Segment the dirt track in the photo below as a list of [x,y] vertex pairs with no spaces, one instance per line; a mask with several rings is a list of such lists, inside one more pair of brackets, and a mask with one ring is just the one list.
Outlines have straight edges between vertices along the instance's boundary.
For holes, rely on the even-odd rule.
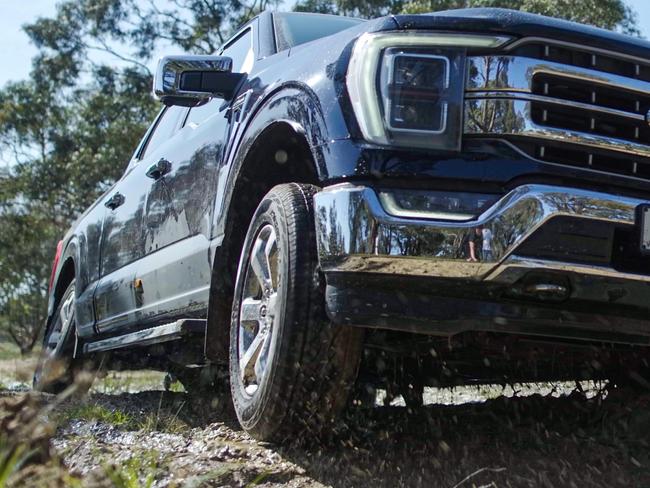
[[[353,407],[331,442],[307,445],[290,440],[284,448],[257,443],[240,430],[227,404],[198,402],[182,392],[169,392],[156,385],[160,376],[136,375],[123,385],[118,374],[95,383],[94,392],[82,401],[67,401],[51,414],[59,423],[52,443],[68,468],[82,477],[82,486],[91,486],[92,479],[112,468],[140,478],[139,484],[123,486],[145,486],[148,478],[157,486],[290,486],[294,487],[331,486],[441,486],[445,487],[560,486],[650,486],[650,397],[615,393],[604,399],[598,395],[590,399],[578,393],[560,397],[534,395],[510,398],[500,397],[477,403],[481,398],[496,396],[496,389],[431,391],[437,402],[476,400],[458,405],[431,404],[414,413],[398,406],[367,408]],[[136,392],[148,380],[152,389]]]
[[[54,442],[72,469],[83,473],[100,466],[102,458],[122,461],[130,456],[153,452],[158,466],[157,487],[175,483],[185,486],[247,486],[253,483],[265,486],[458,486],[593,486],[649,486],[650,482],[648,439],[650,418],[645,401],[638,401],[629,409],[623,400],[587,400],[579,395],[561,398],[533,396],[513,399],[500,398],[481,404],[450,406],[430,406],[410,415],[404,407],[381,407],[369,410],[352,410],[345,423],[344,430],[330,445],[273,447],[257,444],[241,431],[232,417],[183,407],[189,401],[184,394],[152,391],[132,394],[94,395],[88,401],[124,411],[136,417],[158,411],[164,416],[175,415],[188,424],[189,430],[174,433],[130,431],[101,422],[71,421],[59,431]],[[461,481],[474,473],[465,483]]]

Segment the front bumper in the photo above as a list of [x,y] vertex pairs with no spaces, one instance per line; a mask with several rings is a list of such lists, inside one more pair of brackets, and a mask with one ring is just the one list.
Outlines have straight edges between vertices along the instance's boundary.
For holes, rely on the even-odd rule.
[[[638,269],[621,269],[611,255],[581,256],[581,249],[592,249],[594,245],[609,249],[615,245],[614,232],[635,233],[637,209],[645,200],[604,193],[545,185],[525,185],[511,191],[474,221],[455,222],[401,218],[386,213],[373,188],[345,183],[328,187],[315,196],[316,228],[320,265],[328,280],[328,312],[335,321],[363,325],[412,330],[416,322],[418,332],[449,334],[467,330],[500,330],[521,332],[525,322],[544,321],[544,335],[556,335],[552,325],[559,321],[565,328],[575,326],[584,332],[598,327],[603,332],[650,336],[649,304],[650,276],[645,265]],[[545,251],[536,256],[532,245],[539,242],[541,233],[546,231],[546,242],[561,218],[567,220],[571,228],[589,233],[594,225],[600,229],[595,236],[585,235],[586,244],[574,235],[575,249],[563,248],[561,235],[549,246],[564,249],[552,257]],[[518,287],[530,276],[542,274],[542,283],[550,277],[565,279],[567,295],[561,300],[549,303],[544,296],[517,296]],[[468,263],[465,249],[467,238],[478,228],[490,228],[493,237],[491,259]],[[445,306],[432,305],[431,297],[445,297]],[[582,339],[595,336],[588,333],[581,334]],[[561,335],[577,337],[574,332]],[[620,317],[629,329],[624,330]]]

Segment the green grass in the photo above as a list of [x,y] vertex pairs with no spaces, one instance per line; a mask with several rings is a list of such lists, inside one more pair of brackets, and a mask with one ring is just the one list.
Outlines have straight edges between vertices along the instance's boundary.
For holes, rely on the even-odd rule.
[[14,343],[8,342],[0,342],[0,360],[7,360],[20,359],[21,357],[20,349]]
[[73,420],[77,420],[97,421],[107,423],[113,425],[128,428],[137,428],[134,424],[134,420],[132,416],[119,410],[111,410],[99,404],[85,404],[67,409],[62,412],[60,416],[60,421],[68,422]]
[[69,422],[73,420],[79,420],[103,422],[125,430],[141,430],[148,433],[157,431],[175,434],[179,434],[188,430],[189,425],[177,417],[184,404],[182,404],[174,414],[159,411],[148,413],[144,415],[133,415],[117,409],[111,409],[99,404],[90,403],[71,407],[61,412],[58,418],[59,422]]
[[144,370],[142,371],[136,371],[110,372],[104,377],[97,378],[93,386],[92,390],[96,392],[108,394],[116,394],[130,392],[161,389],[163,384],[165,373],[157,371]]
[[[183,481],[183,488],[199,488],[207,486],[230,486],[229,482],[232,478],[234,473],[241,472],[243,467],[243,463],[229,462],[219,462],[217,467],[202,474],[191,476]],[[249,484],[246,486],[255,486]]]
[[106,475],[111,481],[115,488],[151,488],[160,470],[158,461],[159,453],[154,450],[140,453],[117,465],[109,464],[105,464],[103,468]]
[[5,439],[0,439],[0,488],[8,487],[8,481],[12,474],[13,474],[19,470],[23,462],[32,454],[27,451],[27,446],[22,444],[11,447]]
[[186,391],[181,382],[177,380],[178,381],[173,382],[169,387],[169,391],[175,393],[182,393]]
[[174,434],[181,434],[189,429],[188,425],[176,416],[154,414],[152,413],[139,420],[137,430],[141,430],[148,433],[158,431]]

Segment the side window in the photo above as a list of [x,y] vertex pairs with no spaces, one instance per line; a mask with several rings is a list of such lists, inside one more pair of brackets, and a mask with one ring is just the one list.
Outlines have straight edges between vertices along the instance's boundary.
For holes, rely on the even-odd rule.
[[248,29],[235,40],[232,42],[223,50],[222,55],[231,57],[233,60],[233,72],[250,72],[254,61],[254,54],[252,42],[252,33],[251,29]]
[[214,114],[218,113],[220,104],[224,101],[220,99],[210,99],[209,101],[199,106],[193,107],[191,108],[188,116],[185,122],[185,126],[192,125],[198,125],[200,124]]
[[184,114],[186,110],[184,107],[176,106],[172,106],[166,108],[158,120],[156,126],[147,143],[141,158],[144,157],[167,140],[172,137],[178,127],[180,117]]

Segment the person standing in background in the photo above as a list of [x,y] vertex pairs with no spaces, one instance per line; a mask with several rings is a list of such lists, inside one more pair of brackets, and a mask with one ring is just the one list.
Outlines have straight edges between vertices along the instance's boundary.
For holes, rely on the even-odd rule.
[[492,236],[493,238],[492,231],[486,227],[482,229],[482,260],[489,262],[493,261],[492,244]]
[[477,256],[480,244],[482,233],[481,234],[481,228],[476,228],[471,230],[469,234],[468,242],[469,250],[469,256],[467,260],[469,262],[478,262],[479,260],[478,256]]

